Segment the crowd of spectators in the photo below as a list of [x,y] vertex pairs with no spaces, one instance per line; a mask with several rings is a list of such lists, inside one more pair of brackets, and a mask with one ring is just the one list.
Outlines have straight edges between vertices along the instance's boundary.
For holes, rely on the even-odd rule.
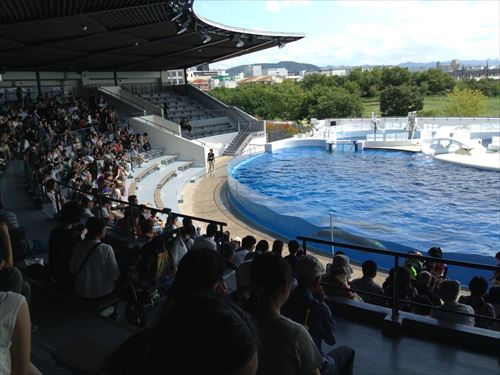
[[[449,322],[482,328],[500,330],[500,326],[493,320],[486,318],[498,318],[500,307],[500,280],[499,273],[495,273],[491,286],[488,291],[488,282],[484,277],[478,276],[473,277],[468,285],[470,296],[460,295],[461,285],[458,280],[447,279],[447,264],[437,261],[425,261],[412,258],[403,266],[397,268],[397,294],[399,308],[403,310]],[[347,256],[340,251],[335,255],[322,280],[325,291],[328,295],[361,301],[387,307],[392,307],[392,301],[395,272],[394,268],[390,269],[387,277],[381,286],[376,282],[377,266],[373,260],[366,260],[362,265],[363,277],[351,281],[352,270]],[[439,258],[444,258],[440,248],[432,247],[428,252],[428,256]],[[454,312],[483,316],[478,318],[471,316],[452,313]],[[500,252],[495,256],[500,266]],[[419,252],[414,253],[421,256]]]
[[[128,127],[121,129],[117,126],[117,115],[102,98],[71,98],[66,102],[43,95],[32,102],[21,95],[18,108],[1,106],[0,127],[3,136],[0,150],[7,159],[19,155],[33,168],[33,176],[52,204],[54,215],[62,223],[50,233],[48,272],[56,287],[67,293],[76,295],[84,303],[119,295],[128,284],[140,280],[140,287],[160,286],[169,290],[161,312],[151,331],[144,331],[125,342],[109,361],[109,372],[113,374],[146,373],[199,374],[207,371],[220,374],[353,374],[355,350],[347,345],[336,346],[336,322],[325,297],[340,297],[390,307],[395,275],[400,309],[455,323],[493,329],[500,328],[484,317],[498,317],[499,307],[500,274],[494,274],[493,287],[488,291],[488,281],[481,277],[474,277],[469,284],[470,296],[460,296],[460,282],[448,279],[446,263],[440,262],[424,262],[414,258],[396,270],[391,269],[383,285],[376,283],[377,264],[370,260],[362,264],[363,277],[351,281],[353,272],[348,255],[338,251],[326,269],[316,257],[304,254],[297,241],[288,241],[288,255],[283,256],[284,243],[278,239],[272,244],[249,235],[241,239],[231,237],[229,232],[219,233],[217,225],[209,223],[204,234],[187,216],[180,222],[176,216],[170,214],[165,224],[147,207],[139,205],[137,196],[128,194],[124,183],[146,159],[144,153],[151,149],[146,134],[136,134]],[[18,222],[4,209],[0,198],[0,245],[2,249],[0,264],[0,297],[1,325],[10,328],[0,336],[0,366],[24,373],[38,371],[29,363],[29,298],[21,274],[14,266],[8,226]],[[225,283],[226,275],[235,273],[236,289],[231,291]],[[431,248],[428,254],[436,259],[444,257],[440,248]],[[70,187],[60,196],[57,181]],[[479,318],[452,313],[456,311],[484,316]],[[115,200],[127,200],[131,204],[125,207]],[[82,128],[80,137],[70,131]],[[126,239],[121,244],[113,235]]]

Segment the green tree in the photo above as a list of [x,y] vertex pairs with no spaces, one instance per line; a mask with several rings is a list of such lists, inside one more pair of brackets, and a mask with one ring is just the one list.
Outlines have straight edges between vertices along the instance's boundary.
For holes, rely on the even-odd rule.
[[317,73],[311,73],[313,74],[308,74],[304,76],[304,77],[300,83],[301,87],[306,91],[310,90],[315,86],[319,85],[322,86],[330,86],[331,84],[329,77],[323,74]]
[[438,69],[429,69],[418,74],[414,77],[416,82],[422,89],[423,94],[436,95],[443,94],[447,91],[452,89],[455,85],[455,80],[448,74]]
[[270,118],[278,118],[287,120],[303,118],[301,111],[301,104],[303,100],[304,93],[300,85],[295,82],[289,80],[285,80],[280,84],[271,86],[271,94],[269,98],[269,102]]
[[384,89],[390,86],[399,86],[405,84],[409,84],[412,77],[410,72],[407,68],[397,67],[383,67],[381,73],[381,84]]
[[500,80],[498,80],[487,78],[483,78],[477,81],[475,79],[463,80],[459,81],[456,85],[460,88],[479,89],[485,96],[496,97],[500,96]]
[[340,88],[330,88],[325,90],[317,97],[317,101],[314,106],[310,108],[311,117],[322,118],[328,118],[337,117],[341,118],[348,117],[359,117],[362,115],[363,107],[362,103],[359,97],[357,97],[351,94],[344,89]]
[[361,90],[360,95],[363,97],[373,97],[378,95],[381,83],[382,69],[377,67],[367,70],[359,67],[350,71],[349,75],[347,77],[348,81],[354,82],[358,84]]
[[347,91],[355,96],[360,97],[362,93],[360,85],[355,81],[351,81],[349,80],[343,84],[343,88],[347,90]]
[[478,116],[484,109],[484,96],[481,90],[465,88],[461,89],[456,86],[453,91],[449,93],[446,105],[446,113],[450,116],[462,116],[467,117]]
[[408,112],[421,110],[423,107],[423,98],[418,87],[404,84],[400,86],[390,86],[381,91],[380,98],[380,111],[383,116],[406,116]]

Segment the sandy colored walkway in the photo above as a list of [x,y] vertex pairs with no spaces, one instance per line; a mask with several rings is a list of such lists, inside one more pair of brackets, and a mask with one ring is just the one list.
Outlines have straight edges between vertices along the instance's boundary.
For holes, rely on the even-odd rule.
[[[227,178],[227,171],[226,167],[231,158],[226,156],[216,158],[215,166],[215,172],[210,174],[206,174],[194,183],[186,186],[182,193],[184,203],[178,205],[181,213],[189,215],[207,218],[228,223],[227,228],[234,239],[235,236],[242,238],[247,235],[253,235],[258,241],[262,239],[267,240],[271,246],[276,237],[258,230],[249,225],[234,215],[223,203],[221,199],[221,189],[225,183]],[[331,258],[316,253],[316,255],[324,265],[331,262]],[[353,266],[354,271],[353,278],[359,277],[362,275],[360,267]],[[380,284],[385,280],[386,275],[380,273],[375,280]],[[288,253],[286,242],[285,243],[283,254],[285,257]],[[201,224],[202,234],[206,226]]]

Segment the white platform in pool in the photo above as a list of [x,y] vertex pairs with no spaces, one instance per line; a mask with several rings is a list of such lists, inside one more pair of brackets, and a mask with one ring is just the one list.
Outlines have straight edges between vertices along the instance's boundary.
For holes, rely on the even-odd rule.
[[473,155],[465,155],[453,153],[448,154],[442,154],[434,156],[435,158],[442,161],[460,165],[464,166],[477,168],[481,169],[490,170],[500,171],[500,153],[484,153]]

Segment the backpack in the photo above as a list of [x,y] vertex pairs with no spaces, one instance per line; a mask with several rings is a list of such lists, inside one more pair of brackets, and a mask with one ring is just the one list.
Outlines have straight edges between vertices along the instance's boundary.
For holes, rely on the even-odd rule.
[[29,238],[26,233],[25,229],[21,227],[9,228],[10,241],[12,248],[13,258],[14,262],[18,262],[23,261],[32,254],[33,248],[33,242]]

